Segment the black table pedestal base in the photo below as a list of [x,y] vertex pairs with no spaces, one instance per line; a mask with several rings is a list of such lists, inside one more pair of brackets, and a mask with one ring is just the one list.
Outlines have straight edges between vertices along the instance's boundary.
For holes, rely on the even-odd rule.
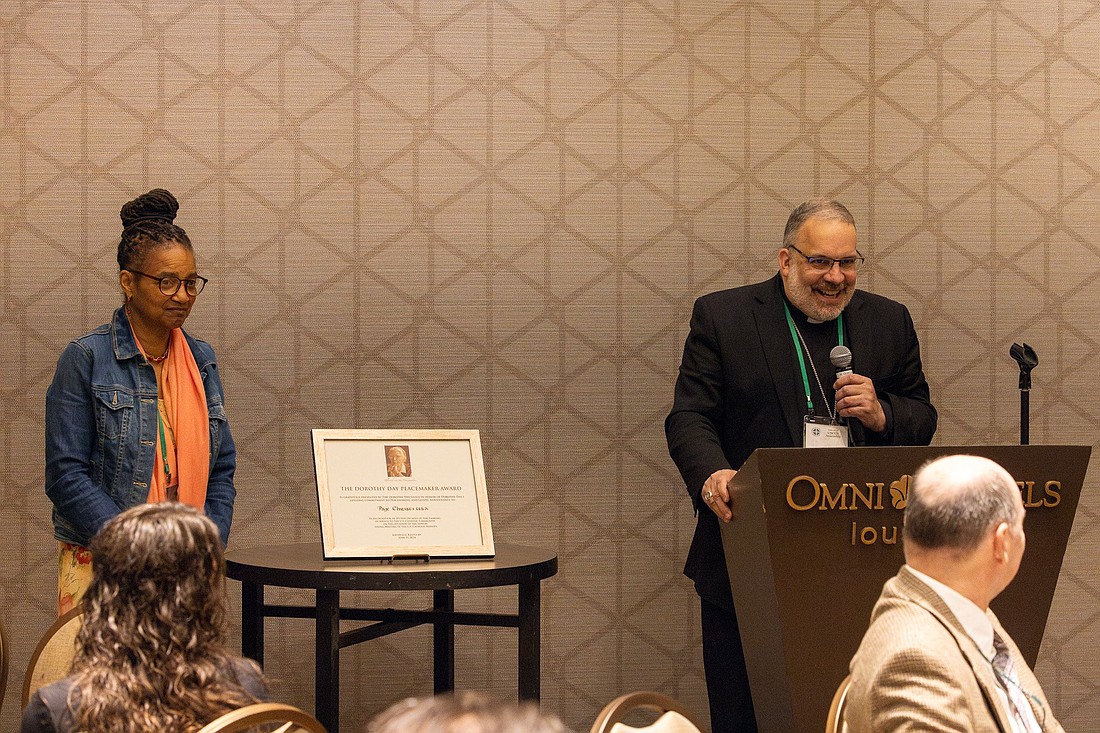
[[[343,648],[425,624],[433,625],[433,688],[435,695],[455,690],[455,625],[510,627],[518,629],[518,695],[521,700],[540,700],[540,581],[557,573],[557,556],[535,548],[501,545],[495,558],[486,560],[440,561],[408,566],[374,562],[322,561],[319,543],[265,547],[227,552],[227,576],[242,581],[242,653],[264,665],[264,620],[269,617],[313,619],[316,626],[315,685],[316,716],[331,733],[339,732],[339,652]],[[432,590],[433,602],[429,610],[340,608],[340,590]],[[515,584],[518,588],[517,614],[456,612],[455,589],[492,587]],[[314,588],[316,601],[313,607],[264,603],[264,586]],[[372,622],[364,626],[340,633],[340,620]]]

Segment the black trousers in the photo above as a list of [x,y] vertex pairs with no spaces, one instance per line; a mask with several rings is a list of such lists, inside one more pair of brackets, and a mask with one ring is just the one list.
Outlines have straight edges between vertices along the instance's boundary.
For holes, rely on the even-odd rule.
[[735,613],[700,598],[704,669],[708,691],[712,733],[758,733],[737,621]]

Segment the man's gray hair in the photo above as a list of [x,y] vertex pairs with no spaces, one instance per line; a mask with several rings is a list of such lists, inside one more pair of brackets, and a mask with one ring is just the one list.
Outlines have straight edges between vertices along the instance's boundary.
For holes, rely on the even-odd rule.
[[1015,523],[1021,510],[1014,494],[1019,488],[1009,473],[997,463],[981,457],[956,455],[939,458],[921,467],[910,487],[905,511],[903,536],[906,542],[928,549],[948,549],[963,553],[973,550],[990,529],[1002,522]]
[[504,703],[472,691],[461,691],[422,699],[409,698],[393,704],[368,723],[365,733],[570,733],[558,717],[544,712],[532,703]]
[[842,221],[854,227],[855,223],[853,216],[845,206],[838,201],[818,196],[801,204],[792,211],[786,223],[783,240],[783,246],[788,247],[795,244],[802,225],[809,219],[835,220]]

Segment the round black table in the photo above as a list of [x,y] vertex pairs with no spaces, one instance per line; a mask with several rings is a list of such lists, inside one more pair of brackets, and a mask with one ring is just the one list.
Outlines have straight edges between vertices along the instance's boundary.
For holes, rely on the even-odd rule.
[[[436,559],[426,562],[399,562],[360,560],[324,560],[320,542],[270,545],[227,551],[227,577],[242,581],[242,653],[263,665],[265,617],[315,618],[316,625],[316,717],[333,733],[339,730],[339,649],[424,624],[434,625],[434,689],[437,694],[454,690],[454,625],[517,627],[518,631],[518,691],[521,699],[538,701],[540,694],[540,582],[557,573],[557,555],[545,550],[525,546],[498,544],[494,559]],[[433,591],[433,607],[427,610],[340,608],[340,590]],[[454,607],[455,589],[492,587],[518,585],[517,614],[457,612]],[[264,586],[315,589],[315,607],[264,604]],[[373,623],[341,634],[340,619],[368,621]]]

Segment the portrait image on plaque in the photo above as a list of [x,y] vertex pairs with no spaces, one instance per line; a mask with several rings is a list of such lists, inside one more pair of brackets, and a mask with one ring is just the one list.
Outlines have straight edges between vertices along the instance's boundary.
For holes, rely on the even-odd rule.
[[495,554],[479,433],[475,430],[403,430],[313,429],[312,436],[324,559],[490,557]]
[[387,464],[387,475],[390,477],[411,477],[411,470],[409,448],[407,445],[386,445],[385,449]]

